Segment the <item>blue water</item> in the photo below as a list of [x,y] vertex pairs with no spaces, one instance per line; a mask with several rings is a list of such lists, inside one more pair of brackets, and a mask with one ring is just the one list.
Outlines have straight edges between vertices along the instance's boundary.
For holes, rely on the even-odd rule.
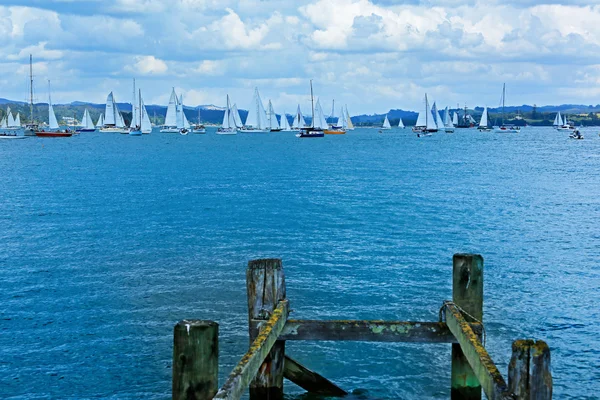
[[[573,141],[552,129],[530,128],[515,136],[465,131],[418,139],[408,130],[382,133],[366,129],[322,139],[296,139],[293,134],[218,136],[214,134],[181,136],[156,133],[142,137],[93,133],[67,139],[31,139],[0,142],[0,376],[0,398],[57,398],[170,399],[173,324],[184,318],[214,319],[220,323],[220,374],[223,379],[247,348],[245,271],[248,259],[276,256],[283,259],[293,318],[361,318],[436,321],[442,300],[451,298],[452,255],[457,252],[478,252],[485,257],[485,315],[489,352],[505,376],[514,338],[546,339],[551,348],[556,399],[597,399],[600,388],[600,226],[600,138],[595,131],[584,131],[585,141]],[[369,399],[449,399],[450,345],[346,343],[287,343],[287,353],[349,390],[360,390]],[[304,391],[287,382],[286,391],[293,399]]]

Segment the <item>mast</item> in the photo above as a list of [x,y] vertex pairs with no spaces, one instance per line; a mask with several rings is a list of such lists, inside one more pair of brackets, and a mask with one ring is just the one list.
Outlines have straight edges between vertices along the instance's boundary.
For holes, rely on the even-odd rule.
[[425,116],[426,120],[425,127],[425,131],[427,131],[428,123],[428,115],[430,112],[428,105],[427,94],[425,94]]
[[502,101],[502,125],[504,125],[504,121],[505,105],[505,83],[503,84]]
[[30,124],[33,124],[33,81],[32,62],[32,56],[30,53]]
[[142,125],[143,111],[142,104],[141,89],[137,89],[139,90],[139,101],[140,119],[139,124],[140,130]]
[[136,95],[135,78],[133,78],[133,91],[132,108],[132,119],[130,125],[130,127],[134,127],[137,125],[136,110],[135,112],[136,102]]
[[311,96],[311,101],[312,119],[312,126],[314,129],[314,111],[315,113],[314,106],[313,90],[312,83],[312,79],[310,80]]

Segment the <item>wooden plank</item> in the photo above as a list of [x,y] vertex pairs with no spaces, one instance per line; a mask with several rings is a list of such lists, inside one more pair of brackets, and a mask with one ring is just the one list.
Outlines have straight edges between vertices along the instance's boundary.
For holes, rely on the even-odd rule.
[[212,321],[194,320],[183,320],[176,324],[174,328],[172,395],[172,400],[203,400],[212,399],[218,388],[218,324]]
[[348,394],[348,393],[327,379],[313,371],[305,367],[296,361],[285,355],[285,360],[284,377],[304,389],[313,394],[330,397],[342,397]]
[[512,346],[512,355],[509,367],[509,377],[508,382],[510,390],[515,395],[517,400],[551,400],[552,396],[552,378],[550,370],[550,352],[548,346],[544,341],[522,340],[516,340]]
[[[250,320],[268,320],[279,301],[286,298],[285,278],[281,259],[261,259],[249,262],[247,272],[248,314]],[[263,364],[250,384],[250,400],[268,399],[273,400],[283,399],[283,379],[285,348],[285,341],[278,341],[264,360]],[[249,334],[251,343],[258,334],[257,326],[249,322]]]
[[[293,320],[289,319],[279,339],[282,340],[323,341],[356,341],[379,342],[406,342],[429,343],[459,343],[445,323],[433,322],[392,321],[372,320]],[[477,334],[481,334],[482,329],[480,323],[470,323],[471,327]],[[252,324],[256,325],[262,321],[253,320]]]
[[[453,258],[453,302],[472,316],[478,321],[483,321],[483,259],[480,255],[470,254],[455,254]],[[452,344],[451,391],[451,400],[481,400],[481,386],[474,372],[471,368],[459,344]],[[468,322],[475,322],[470,317]]]
[[284,328],[288,313],[288,301],[282,300],[273,312],[270,318],[261,328],[260,332],[250,347],[248,351],[232,371],[224,385],[223,385],[214,398],[219,399],[237,400],[241,398],[251,380],[256,376],[259,370],[263,366],[263,362],[275,344],[279,335]]
[[464,355],[489,400],[503,400],[514,399],[510,393],[505,381],[477,336],[473,331],[466,320],[456,306],[448,303],[445,307],[445,318],[449,329],[457,339]]

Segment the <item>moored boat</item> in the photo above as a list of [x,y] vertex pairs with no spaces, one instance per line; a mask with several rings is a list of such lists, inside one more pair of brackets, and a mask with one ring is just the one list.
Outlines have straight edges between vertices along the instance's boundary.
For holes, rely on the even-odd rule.
[[60,130],[53,108],[50,91],[50,81],[48,81],[48,85],[49,91],[48,95],[49,99],[48,109],[49,119],[49,125],[48,123],[49,130],[39,130],[35,132],[35,135],[39,137],[71,137],[74,133],[68,130],[69,129]]

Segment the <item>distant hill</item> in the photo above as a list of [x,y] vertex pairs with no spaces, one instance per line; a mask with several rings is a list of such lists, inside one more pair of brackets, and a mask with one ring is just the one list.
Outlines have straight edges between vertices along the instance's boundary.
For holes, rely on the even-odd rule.
[[[550,105],[534,107],[530,105],[512,106],[505,107],[505,120],[518,124],[543,125],[551,125],[557,112],[569,115],[572,120],[578,124],[589,125],[600,125],[600,105],[587,105],[566,104],[556,106]],[[95,122],[106,108],[104,104],[75,101],[69,104],[60,104],[54,105],[55,113],[60,124],[63,117],[80,119],[86,107]],[[201,123],[221,124],[225,109],[211,104],[183,108],[190,123],[196,123],[198,119],[198,111],[200,109]],[[25,102],[16,101],[0,98],[0,119],[6,114],[6,107],[10,106],[13,113],[20,113],[22,123],[28,122],[29,114],[29,105]],[[397,126],[401,117],[404,124],[408,126],[414,125],[418,116],[417,112],[398,109],[391,109],[387,114],[392,126]],[[386,114],[378,114],[366,115],[351,116],[354,126],[381,126]],[[145,105],[153,124],[163,125],[167,107],[160,105]],[[34,119],[38,122],[48,122],[47,103],[36,103],[34,107]],[[131,105],[127,103],[118,103],[117,105],[123,114],[124,119],[128,123],[131,117]],[[483,107],[476,107],[467,111],[478,121],[483,111]],[[492,120],[497,121],[502,108],[488,108]],[[244,110],[239,110],[242,121],[246,119],[248,112]],[[464,112],[464,109],[458,110],[454,108],[450,112]],[[310,123],[310,117],[305,117],[306,121]]]

